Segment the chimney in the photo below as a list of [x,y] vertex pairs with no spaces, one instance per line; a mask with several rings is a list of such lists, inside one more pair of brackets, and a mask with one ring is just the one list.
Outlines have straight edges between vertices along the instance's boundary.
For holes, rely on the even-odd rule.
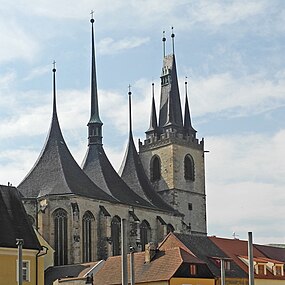
[[151,242],[145,245],[145,263],[150,263],[152,259],[155,255],[156,251],[156,246],[154,242]]

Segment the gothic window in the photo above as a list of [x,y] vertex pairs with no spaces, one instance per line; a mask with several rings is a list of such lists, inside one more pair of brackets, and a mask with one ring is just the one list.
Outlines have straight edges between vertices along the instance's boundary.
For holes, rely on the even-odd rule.
[[140,225],[140,242],[142,247],[142,251],[146,250],[145,249],[145,245],[150,242],[150,238],[151,230],[149,223],[145,220],[144,219]]
[[53,214],[54,220],[54,238],[55,258],[55,265],[62,265],[67,264],[67,244],[68,240],[67,235],[67,213],[65,210],[61,209],[57,209]]
[[171,232],[174,232],[174,228],[171,224],[167,224],[167,234]]
[[121,251],[120,245],[121,231],[121,221],[120,217],[116,216],[114,216],[111,222],[111,228],[112,246],[113,256],[120,255]]
[[161,164],[160,159],[156,154],[151,160],[150,169],[151,175],[151,179],[152,181],[156,181],[160,180],[161,176]]
[[82,222],[82,230],[83,250],[83,262],[88,262],[92,260],[92,231],[93,233],[94,219],[95,221],[93,214],[89,211],[88,211],[83,215]]
[[194,173],[194,161],[191,155],[189,154],[187,154],[184,159],[184,176],[186,180],[194,181],[195,180]]

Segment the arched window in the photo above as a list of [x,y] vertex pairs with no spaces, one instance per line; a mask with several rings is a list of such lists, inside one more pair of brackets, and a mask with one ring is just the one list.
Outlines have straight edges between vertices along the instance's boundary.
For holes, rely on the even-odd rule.
[[171,224],[167,224],[167,234],[171,232],[174,232],[174,228]]
[[195,180],[194,161],[191,155],[189,154],[187,154],[184,159],[184,176],[186,180],[194,181]]
[[121,221],[120,217],[116,216],[114,216],[111,222],[111,228],[112,246],[113,256],[120,255],[121,251],[120,245],[121,233]]
[[142,247],[142,251],[146,250],[145,249],[145,245],[150,242],[150,238],[151,230],[149,223],[145,220],[144,219],[140,225],[140,242]]
[[83,262],[87,262],[92,261],[92,235],[94,223],[94,219],[95,221],[93,214],[89,211],[88,211],[83,215],[82,222],[82,227],[83,253]]
[[152,181],[156,181],[160,180],[161,176],[161,164],[160,159],[156,154],[151,160],[150,168],[151,178]]
[[55,265],[62,265],[67,264],[67,245],[68,241],[67,234],[67,212],[61,208],[56,210],[53,214],[54,222],[54,238],[55,258]]

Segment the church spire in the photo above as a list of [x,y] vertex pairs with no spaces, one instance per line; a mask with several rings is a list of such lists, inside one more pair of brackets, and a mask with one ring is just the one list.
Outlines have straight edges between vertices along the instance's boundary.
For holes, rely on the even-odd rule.
[[131,85],[129,85],[128,88],[128,92],[129,108],[129,136],[132,137],[132,109],[131,96],[132,94],[131,89]]
[[55,77],[56,71],[56,65],[55,67],[56,62],[54,60],[53,63],[53,70],[52,68],[53,76],[53,117],[56,116],[57,116],[56,103],[56,75]]
[[195,138],[196,131],[192,126],[191,121],[190,110],[188,100],[188,94],[187,81],[185,81],[185,104],[184,121],[184,130],[187,136],[192,134]]
[[153,133],[157,131],[157,119],[155,103],[154,92],[154,83],[152,83],[152,104],[151,109],[150,122],[149,129],[145,132],[148,134]]
[[97,87],[96,73],[95,54],[95,50],[94,29],[94,21],[93,14],[94,12],[92,10],[91,15],[91,20],[90,20],[92,28],[91,33],[92,38],[91,39],[91,114],[90,119],[88,123],[88,143],[91,144],[102,144],[102,126],[103,124],[99,116],[98,98]]
[[174,39],[173,26],[171,35],[172,41],[172,54],[164,56],[163,63],[161,78],[161,95],[160,100],[159,123],[159,128],[162,133],[165,131],[165,128],[170,128],[177,131],[181,133],[183,129],[183,125],[182,114],[178,82],[178,78],[177,74],[175,57],[174,52]]

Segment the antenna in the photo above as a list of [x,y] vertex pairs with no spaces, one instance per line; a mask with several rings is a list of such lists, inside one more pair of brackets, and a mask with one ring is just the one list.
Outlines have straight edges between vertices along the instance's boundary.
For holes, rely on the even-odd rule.
[[172,50],[174,56],[174,39],[175,35],[173,31],[174,27],[173,29],[173,26],[171,27],[172,31],[171,35],[172,41]]

